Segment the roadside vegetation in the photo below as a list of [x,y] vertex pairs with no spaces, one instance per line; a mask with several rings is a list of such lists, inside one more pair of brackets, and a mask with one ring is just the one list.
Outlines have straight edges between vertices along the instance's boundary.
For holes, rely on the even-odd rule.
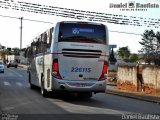
[[[18,49],[20,48],[9,48],[11,47],[6,48],[6,47],[0,44],[0,59],[4,61],[5,63],[8,62],[8,61],[5,56],[10,55],[12,55],[19,56],[21,52],[24,52],[26,48],[24,48],[20,50]],[[24,55],[23,54],[23,56],[24,56]]]
[[139,51],[142,55],[143,53],[143,59],[144,59],[146,63],[150,64],[153,63],[158,66],[160,66],[160,32],[155,33],[153,30],[147,30],[143,33],[141,41],[139,42],[142,46],[142,49]]

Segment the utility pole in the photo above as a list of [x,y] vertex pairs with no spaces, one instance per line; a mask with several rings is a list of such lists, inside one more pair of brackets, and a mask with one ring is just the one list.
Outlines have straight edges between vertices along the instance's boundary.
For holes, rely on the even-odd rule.
[[20,51],[22,48],[22,23],[23,17],[21,17],[19,18],[21,22],[20,31]]

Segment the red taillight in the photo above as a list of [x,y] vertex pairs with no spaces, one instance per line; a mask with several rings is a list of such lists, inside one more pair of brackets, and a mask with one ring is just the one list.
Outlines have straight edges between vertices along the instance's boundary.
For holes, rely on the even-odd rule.
[[104,64],[102,73],[103,72],[105,74],[107,74],[108,66],[107,62],[106,64]]
[[59,70],[58,59],[55,59],[53,62],[53,77],[60,79],[62,79],[60,75]]
[[102,73],[99,79],[100,80],[105,80],[105,76],[103,75],[107,74],[108,69],[108,65],[107,61],[105,61],[103,67]]
[[53,71],[57,71],[55,72],[59,71],[58,60],[56,60],[58,59],[54,60],[53,65]]

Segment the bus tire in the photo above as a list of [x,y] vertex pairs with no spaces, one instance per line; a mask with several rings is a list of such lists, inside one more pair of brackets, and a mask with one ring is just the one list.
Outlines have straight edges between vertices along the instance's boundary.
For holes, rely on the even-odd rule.
[[84,99],[88,99],[92,97],[92,92],[79,92],[78,95],[78,97]]
[[41,84],[41,94],[43,97],[47,97],[48,96],[48,92],[47,91],[44,87],[44,77],[42,75]]
[[31,89],[34,89],[35,87],[36,86],[32,84],[31,81],[30,72],[28,78],[28,79],[30,86]]
[[36,87],[34,85],[30,83],[30,88],[33,89]]

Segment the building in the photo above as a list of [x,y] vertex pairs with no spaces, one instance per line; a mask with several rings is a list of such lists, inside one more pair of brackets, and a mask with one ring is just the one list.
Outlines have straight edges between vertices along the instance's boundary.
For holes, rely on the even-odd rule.
[[28,59],[23,56],[19,55],[21,56],[11,55],[5,55],[6,63],[10,62],[12,60],[16,61],[21,64],[27,64],[28,63]]

